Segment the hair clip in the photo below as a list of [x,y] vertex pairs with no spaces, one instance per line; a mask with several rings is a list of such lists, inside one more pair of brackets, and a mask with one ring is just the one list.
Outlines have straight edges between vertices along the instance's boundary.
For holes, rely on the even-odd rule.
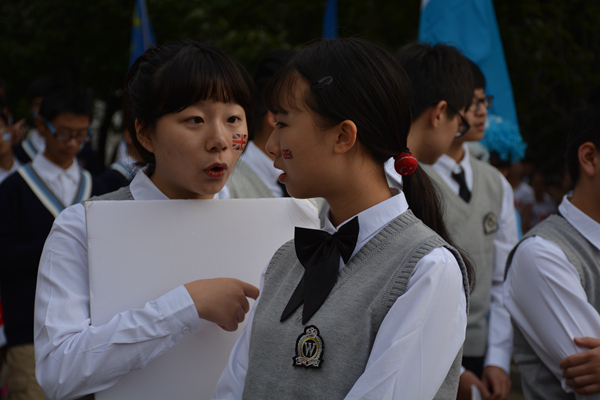
[[316,92],[322,89],[327,86],[333,82],[333,77],[329,76],[326,76],[311,85],[311,89]]
[[395,157],[394,167],[397,173],[403,176],[410,175],[416,170],[418,166],[418,162],[416,158],[411,154],[409,149],[407,147],[406,150]]

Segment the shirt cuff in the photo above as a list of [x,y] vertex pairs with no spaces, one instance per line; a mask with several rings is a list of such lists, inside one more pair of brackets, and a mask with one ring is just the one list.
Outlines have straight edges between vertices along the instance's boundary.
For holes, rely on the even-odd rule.
[[175,343],[179,341],[185,336],[193,332],[198,331],[201,327],[201,321],[194,303],[186,288],[182,285],[160,297],[156,302],[163,313],[169,329]]
[[509,376],[510,374],[510,368],[511,358],[512,354],[506,352],[501,349],[489,347],[487,353],[484,363],[484,368],[488,366],[494,366],[502,368]]

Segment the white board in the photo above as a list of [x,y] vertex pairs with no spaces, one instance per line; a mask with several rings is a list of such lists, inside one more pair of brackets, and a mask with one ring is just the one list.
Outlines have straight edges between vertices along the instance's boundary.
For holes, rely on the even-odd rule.
[[[318,229],[319,223],[315,210],[308,202],[291,199],[230,199],[232,200],[100,201],[86,203],[90,281],[91,317],[92,325],[102,325],[118,313],[133,308],[142,308],[146,302],[157,298],[182,284],[199,279],[222,277],[234,277],[258,286],[261,272],[277,249],[293,237],[294,227],[299,226]],[[209,399],[226,364],[231,350],[245,323],[234,333],[226,332],[214,324],[203,321],[201,330],[187,336],[172,348],[152,361],[143,369],[129,372],[114,386],[96,394],[96,400]]]

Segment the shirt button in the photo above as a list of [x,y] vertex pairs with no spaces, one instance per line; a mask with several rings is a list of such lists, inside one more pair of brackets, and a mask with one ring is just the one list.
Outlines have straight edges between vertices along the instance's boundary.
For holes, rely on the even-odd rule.
[[188,327],[184,327],[182,330],[182,334],[184,335],[188,334],[190,330],[189,329]]

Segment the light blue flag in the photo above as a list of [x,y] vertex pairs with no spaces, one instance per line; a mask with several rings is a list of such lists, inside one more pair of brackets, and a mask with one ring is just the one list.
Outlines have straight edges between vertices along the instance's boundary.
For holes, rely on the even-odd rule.
[[143,54],[146,50],[152,46],[156,46],[156,42],[153,30],[149,18],[145,0],[136,0],[133,15],[133,22],[131,38],[131,46],[130,53],[129,66],[130,68],[137,58]]
[[511,122],[518,127],[518,123],[512,88],[507,68],[492,0],[422,0],[419,28],[419,41],[430,44],[443,43],[455,46],[467,57],[477,64],[484,74],[487,82],[486,93],[494,96],[493,105],[489,113],[497,115]]
[[338,37],[337,0],[327,0],[326,5],[323,22],[323,39],[329,40],[330,39],[334,39]]

